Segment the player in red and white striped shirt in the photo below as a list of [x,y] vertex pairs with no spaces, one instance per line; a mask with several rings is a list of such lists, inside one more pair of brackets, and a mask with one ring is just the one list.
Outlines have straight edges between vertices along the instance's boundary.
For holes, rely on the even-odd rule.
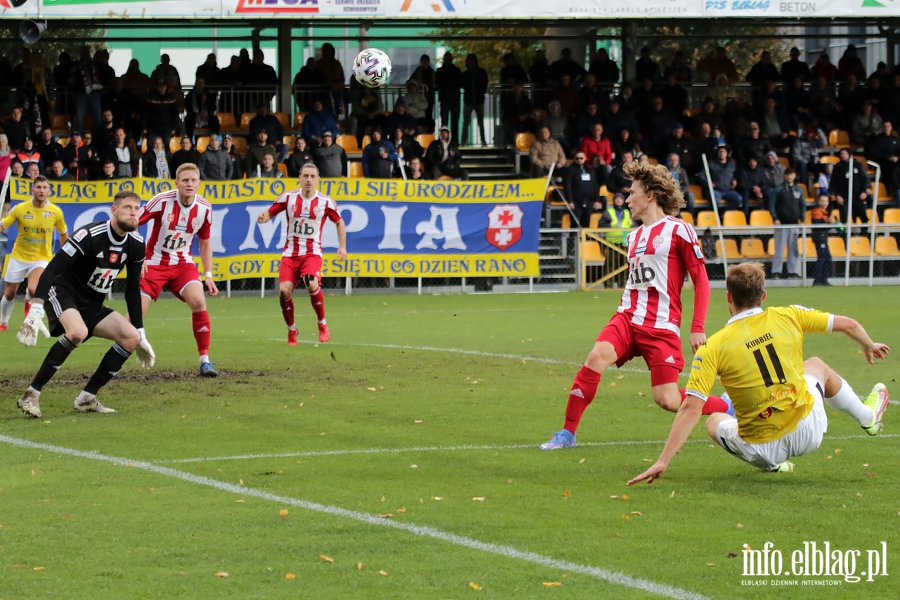
[[141,283],[142,308],[145,315],[152,301],[156,301],[165,286],[178,298],[189,305],[192,312],[192,327],[200,358],[200,376],[215,377],[219,374],[212,368],[209,357],[211,325],[205,301],[204,290],[192,254],[193,237],[198,237],[201,261],[205,272],[205,285],[211,297],[217,295],[218,290],[212,279],[212,244],[210,238],[212,219],[212,205],[196,193],[200,184],[200,174],[197,165],[185,163],[176,170],[176,189],[158,194],[141,209],[139,225],[149,224],[146,241],[146,254]]
[[310,162],[301,168],[300,177],[301,189],[285,193],[257,218],[259,223],[269,222],[276,215],[284,211],[288,221],[287,236],[279,271],[280,302],[283,316],[288,327],[288,345],[297,345],[297,328],[294,321],[293,289],[302,282],[310,295],[310,300],[317,316],[320,342],[329,342],[330,334],[325,317],[324,298],[321,288],[322,247],[321,242],[325,220],[329,219],[336,224],[339,242],[338,256],[340,260],[346,260],[346,228],[333,200],[317,191],[319,176],[318,168]]
[[[678,379],[684,364],[680,336],[682,306],[681,293],[686,275],[690,276],[695,288],[694,310],[690,336],[691,347],[695,351],[706,341],[704,327],[710,291],[701,246],[692,228],[674,215],[679,211],[683,198],[677,183],[665,167],[631,163],[624,170],[634,183],[627,201],[633,217],[644,224],[628,235],[628,280],[617,312],[599,335],[593,349],[576,377],[570,392],[563,429],[540,448],[546,450],[575,446],[575,434],[583,414],[596,395],[602,373],[613,364],[619,367],[637,356],[642,356],[650,370],[653,398],[660,407],[677,412],[684,398],[678,388]],[[719,398],[711,397],[712,401],[706,403],[704,414],[728,411],[728,405]]]

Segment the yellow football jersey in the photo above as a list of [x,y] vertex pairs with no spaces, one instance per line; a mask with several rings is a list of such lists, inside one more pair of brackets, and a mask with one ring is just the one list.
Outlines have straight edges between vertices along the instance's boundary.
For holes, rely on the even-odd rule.
[[723,329],[711,336],[695,355],[686,392],[706,400],[718,374],[734,405],[740,438],[749,443],[763,443],[775,440],[796,429],[800,421],[812,410],[813,400],[804,377],[803,341],[805,332],[831,332],[834,315],[799,306],[750,309],[733,317]]
[[53,258],[52,247],[53,232],[54,228],[62,234],[67,233],[67,229],[62,210],[56,205],[49,203],[41,208],[36,208],[32,202],[28,201],[15,205],[1,222],[4,228],[9,229],[13,223],[18,223],[18,231],[11,257],[23,262],[49,261]]

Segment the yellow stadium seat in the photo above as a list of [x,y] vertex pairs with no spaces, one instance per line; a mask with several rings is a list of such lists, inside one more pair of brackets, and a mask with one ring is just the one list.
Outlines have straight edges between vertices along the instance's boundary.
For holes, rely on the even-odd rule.
[[535,123],[535,124],[540,125],[544,120],[547,116],[547,111],[543,109],[537,109],[532,110],[531,117]]
[[742,257],[750,259],[762,259],[767,257],[764,247],[760,239],[756,238],[746,238],[741,241],[740,252]]
[[349,164],[349,177],[354,178],[359,178],[364,177],[363,165],[361,161],[351,161]]
[[837,164],[840,160],[839,156],[821,156],[819,159],[820,164],[828,164],[826,163]]
[[805,214],[804,223],[808,225],[812,224],[812,212],[811,210],[807,210]]
[[701,211],[697,213],[696,222],[696,228],[702,228],[714,227],[717,225],[715,213],[712,211]]
[[829,145],[835,148],[850,148],[851,144],[849,132],[842,130],[832,130],[829,134]]
[[274,115],[280,123],[285,129],[291,129],[291,124],[289,118],[287,114],[283,112],[275,112]]
[[855,236],[850,239],[849,250],[850,256],[863,257],[867,257],[871,255],[871,247],[869,237]]
[[887,189],[884,182],[879,181],[877,192],[877,199],[882,201],[891,200],[888,194]]
[[889,208],[884,211],[883,215],[884,223],[889,224],[900,224],[900,209],[896,208]]
[[424,133],[416,136],[416,140],[423,149],[427,149],[430,144],[435,141],[435,136],[431,134]]
[[549,202],[550,206],[565,206],[565,202],[559,199],[560,195],[553,192],[564,192],[564,188],[562,186],[558,186],[554,184],[548,185],[548,188],[545,197],[545,201]]
[[571,218],[569,214],[564,214],[561,219],[561,223],[560,227],[563,229],[570,229],[571,227]]
[[703,198],[703,189],[700,185],[696,184],[689,185],[689,190],[694,196],[695,204],[706,202]]
[[196,140],[196,150],[201,153],[205,152],[208,146],[210,138],[209,136],[198,136]]
[[343,135],[338,135],[335,141],[336,145],[342,147],[346,153],[358,153],[360,150],[355,136],[341,134]]
[[367,134],[363,136],[361,148],[363,149],[368,146],[371,142],[371,136]]
[[181,149],[180,146],[180,142],[181,138],[176,136],[172,136],[169,141],[169,149],[170,153],[174,154],[176,152]]
[[693,217],[691,213],[687,211],[681,211],[680,217],[683,220],[687,223],[693,226],[694,225],[694,221]]
[[277,166],[278,170],[281,172],[283,177],[285,178],[289,177],[288,168],[287,170],[287,165],[283,163],[279,163]]
[[773,226],[774,224],[771,214],[768,210],[755,210],[750,212],[750,226],[755,227]]
[[807,186],[807,184],[803,183],[798,183],[799,187],[803,190],[804,196],[807,202],[812,202],[816,199],[814,197],[810,196]]
[[[811,237],[806,237],[806,245],[805,252],[801,253],[801,255],[805,255],[807,257],[816,257],[818,253],[816,247],[815,243]],[[798,245],[802,245],[802,240],[801,238]]]
[[232,142],[233,140],[233,147],[239,154],[246,155],[248,151],[248,144],[246,138],[242,136],[234,136]]
[[69,131],[69,124],[68,115],[62,114],[51,114],[51,129],[61,131]]
[[233,114],[229,112],[222,113],[216,113],[219,120],[220,130],[231,130],[236,129],[236,124],[235,119]]
[[596,263],[605,261],[605,257],[599,242],[588,240],[582,248],[583,257],[585,263]]
[[515,140],[515,146],[517,150],[523,153],[529,152],[531,147],[535,140],[535,136],[530,133],[517,133]]
[[778,159],[779,163],[785,167],[785,168],[789,168],[791,167],[791,163],[789,157],[785,156],[779,156]]
[[294,115],[293,128],[297,130],[302,129],[303,122],[305,117],[309,112],[296,112]]
[[743,211],[735,210],[725,211],[723,215],[723,227],[743,227],[747,225],[746,217]]
[[834,236],[828,238],[828,247],[833,257],[847,257],[847,250],[844,238]]
[[246,112],[241,114],[240,125],[240,129],[245,130],[249,130],[249,124],[250,120],[256,116],[256,113]]
[[716,249],[717,257],[723,257],[723,256],[729,260],[736,260],[742,257],[741,256],[736,241],[733,239],[724,239],[724,254],[723,251],[722,242],[719,240],[716,241]]
[[594,229],[599,228],[599,222],[604,213],[599,212],[595,212],[590,215],[589,228]]
[[885,237],[877,237],[875,243],[875,254],[879,256],[900,256],[900,249],[898,249],[898,244],[896,238],[889,236]]

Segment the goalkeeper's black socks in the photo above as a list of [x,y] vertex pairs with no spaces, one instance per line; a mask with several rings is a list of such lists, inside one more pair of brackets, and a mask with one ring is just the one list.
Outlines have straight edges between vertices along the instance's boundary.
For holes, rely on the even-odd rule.
[[38,372],[32,382],[30,386],[40,393],[42,388],[56,373],[76,346],[65,336],[61,336],[51,348],[48,353]]
[[102,387],[118,375],[120,369],[132,354],[117,343],[107,351],[98,368],[85,387],[84,391],[95,396]]

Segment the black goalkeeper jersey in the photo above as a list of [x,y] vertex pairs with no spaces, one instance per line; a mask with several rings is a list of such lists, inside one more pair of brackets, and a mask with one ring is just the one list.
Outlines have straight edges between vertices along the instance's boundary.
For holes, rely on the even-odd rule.
[[145,242],[137,232],[129,232],[123,237],[118,237],[108,221],[98,221],[82,227],[75,231],[50,262],[41,277],[35,294],[36,298],[47,300],[50,287],[57,286],[66,290],[80,308],[102,304],[114,281],[123,269],[127,269],[126,289],[125,296],[131,321],[135,327],[142,327],[140,291],[140,277],[145,254]]

